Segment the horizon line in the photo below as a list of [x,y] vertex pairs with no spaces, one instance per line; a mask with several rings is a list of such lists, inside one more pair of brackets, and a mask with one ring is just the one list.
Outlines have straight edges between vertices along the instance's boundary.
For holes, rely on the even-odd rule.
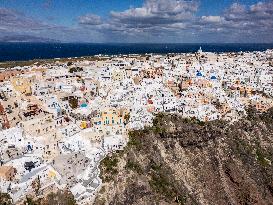
[[0,40],[0,44],[11,44],[22,43],[26,44],[30,43],[45,44],[192,44],[190,45],[197,44],[204,44],[202,45],[209,44],[273,44],[273,42],[235,42],[202,42],[186,43],[178,42],[180,43],[160,42],[161,43],[157,42],[49,42],[41,42],[29,41],[7,42],[1,42]]

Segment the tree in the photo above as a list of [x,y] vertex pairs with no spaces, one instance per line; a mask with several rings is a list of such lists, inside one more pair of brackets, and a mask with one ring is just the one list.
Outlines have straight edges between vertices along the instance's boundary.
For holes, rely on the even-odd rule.
[[70,60],[67,64],[67,66],[71,66],[73,64]]
[[0,191],[0,205],[12,205],[12,200],[9,194],[7,193],[1,193]]
[[39,194],[40,188],[41,188],[41,184],[39,176],[32,182],[31,186],[32,184],[32,187],[35,192],[36,196],[40,195]]
[[73,67],[69,69],[70,74],[71,73],[83,71],[84,70],[80,67]]
[[26,197],[26,201],[24,201],[24,205],[41,205],[41,200],[40,199],[36,199],[36,200],[28,196]]
[[69,100],[69,104],[72,109],[74,109],[78,107],[78,99],[74,97],[70,99]]
[[130,113],[128,113],[124,115],[124,124],[127,124],[129,122],[130,118]]

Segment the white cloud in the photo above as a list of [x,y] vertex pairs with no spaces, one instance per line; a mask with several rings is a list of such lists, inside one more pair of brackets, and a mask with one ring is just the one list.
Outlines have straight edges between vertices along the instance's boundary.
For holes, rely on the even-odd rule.
[[203,22],[214,23],[219,23],[224,20],[224,18],[220,16],[202,16],[201,18]]
[[237,3],[232,4],[219,15],[209,14],[205,16],[198,16],[199,3],[203,1],[175,0],[146,0],[141,7],[127,9],[123,11],[111,11],[108,18],[99,16],[94,14],[88,14],[78,17],[78,24],[75,26],[65,27],[42,22],[10,9],[0,8],[0,36],[13,34],[34,35],[50,38],[54,38],[62,40],[79,41],[109,41],[127,42],[150,41],[155,42],[159,39],[166,42],[191,42],[195,41],[208,42],[273,42],[273,0],[262,1],[249,6]]
[[138,8],[133,8],[126,10],[122,12],[116,12],[112,11],[111,16],[115,22],[119,22],[128,25],[133,25],[141,27],[149,27],[155,25],[159,25],[177,23],[185,21],[191,19],[198,8],[198,3],[195,1],[173,0],[146,0],[142,7]]
[[86,14],[88,15],[80,16],[79,18],[79,22],[80,24],[91,25],[98,25],[102,24],[102,20],[100,16],[93,14]]

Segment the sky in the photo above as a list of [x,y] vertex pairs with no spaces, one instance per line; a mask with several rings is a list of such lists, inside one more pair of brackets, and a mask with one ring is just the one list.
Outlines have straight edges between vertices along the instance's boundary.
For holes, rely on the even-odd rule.
[[33,42],[79,42],[102,43],[273,43],[273,0],[0,0],[0,42],[26,41]]

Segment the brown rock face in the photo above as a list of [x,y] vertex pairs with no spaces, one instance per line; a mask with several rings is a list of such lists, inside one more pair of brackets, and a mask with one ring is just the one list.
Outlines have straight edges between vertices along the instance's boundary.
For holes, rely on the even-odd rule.
[[158,115],[154,121],[154,126],[143,130],[130,132],[130,140],[125,150],[108,157],[101,163],[101,174],[104,184],[94,204],[133,204],[137,205],[168,204],[200,204],[209,205],[256,204],[263,205],[273,204],[273,167],[271,163],[273,154],[273,109],[263,114],[258,114],[251,109],[247,118],[233,124],[221,121],[207,122],[201,122],[189,119],[183,119],[177,116],[164,114]]

